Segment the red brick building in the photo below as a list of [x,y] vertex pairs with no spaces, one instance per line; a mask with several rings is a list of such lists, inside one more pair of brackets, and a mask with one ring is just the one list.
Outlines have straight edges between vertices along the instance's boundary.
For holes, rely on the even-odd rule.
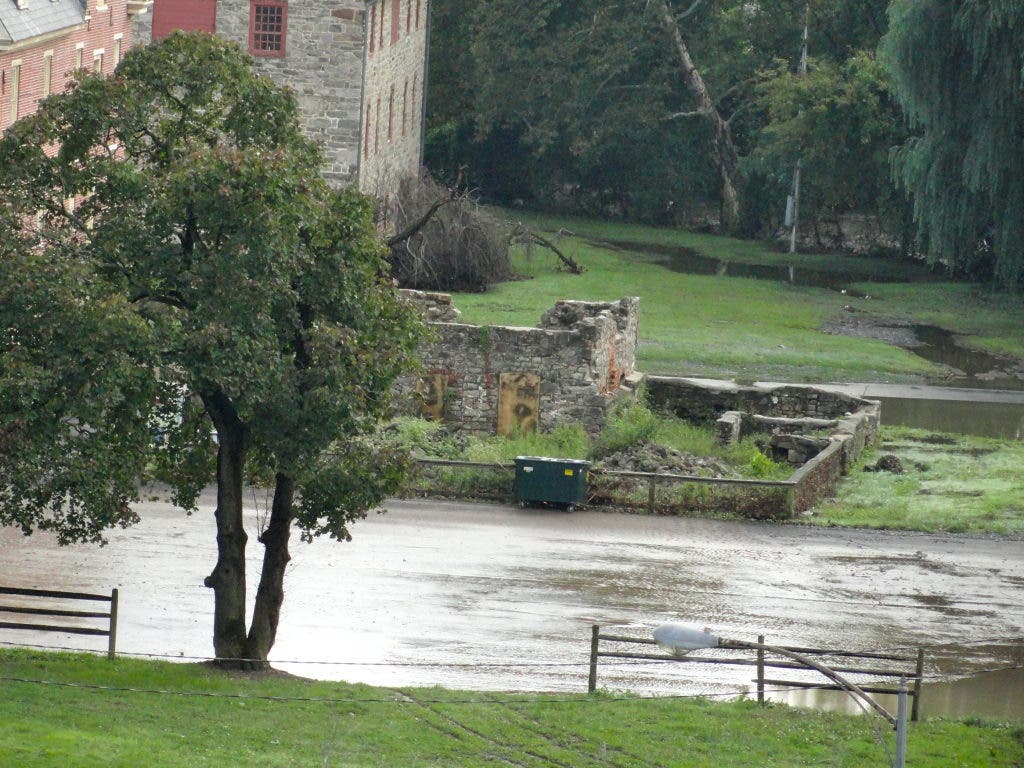
[[132,43],[131,22],[134,16],[148,11],[152,0],[0,0],[0,133],[18,119],[34,112],[40,100],[50,94],[62,91],[74,70],[84,68],[110,74]]

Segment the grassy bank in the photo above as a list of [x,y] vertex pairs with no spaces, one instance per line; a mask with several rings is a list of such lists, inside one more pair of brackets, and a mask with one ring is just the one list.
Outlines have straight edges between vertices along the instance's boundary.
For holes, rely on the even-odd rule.
[[[220,673],[207,667],[120,659],[114,662],[95,657],[0,651],[0,742],[0,764],[25,768],[101,767],[284,766],[631,766],[684,765],[688,768],[818,766],[834,768],[887,764],[869,718],[693,699],[637,699],[604,695],[510,695],[427,689],[386,689],[276,677],[256,679]],[[917,768],[1008,766],[1024,762],[1024,730],[1017,724],[932,720],[910,725],[908,761]],[[70,687],[15,681],[10,678],[97,687]]]
[[[898,427],[884,427],[876,446],[864,454],[859,464],[840,485],[837,498],[820,505],[811,521],[825,525],[980,533],[1024,536],[1024,443],[928,432]],[[875,464],[882,455],[898,456],[904,470],[902,474],[863,471],[863,466]]]
[[[578,277],[557,270],[555,257],[544,251],[516,254],[516,268],[531,279],[498,285],[485,294],[460,294],[455,299],[467,323],[535,326],[542,312],[559,299],[612,300],[629,294],[642,297],[638,367],[646,372],[803,381],[908,381],[942,373],[940,368],[884,341],[829,334],[824,329],[837,318],[935,324],[966,336],[965,343],[1024,358],[1024,337],[1019,322],[1024,305],[1019,298],[990,293],[985,288],[946,282],[884,282],[894,278],[921,277],[921,268],[892,260],[803,254],[793,259],[754,242],[655,228],[587,220],[532,217],[530,223],[551,232],[564,228],[575,234],[561,236],[558,243],[587,269]],[[879,281],[850,284],[871,296],[859,299],[828,289],[790,285],[781,281],[685,274],[669,268],[666,255],[599,245],[608,240],[693,249],[710,257],[755,264],[789,263],[835,273],[852,271]]]
[[[882,426],[877,445],[868,449],[840,484],[836,498],[823,500],[809,517],[800,517],[800,522],[821,525],[942,532],[991,533],[1024,538],[1024,442],[992,439]],[[414,419],[399,423],[404,445],[420,456],[508,465],[519,454],[594,460],[641,443],[660,445],[719,462],[747,479],[784,480],[792,474],[794,467],[769,461],[748,441],[726,448],[715,442],[712,430],[693,426],[671,417],[654,415],[641,405],[615,411],[605,431],[593,442],[579,427],[563,426],[549,434],[528,434],[513,439],[497,436],[453,440],[436,425]],[[513,501],[514,475],[511,470],[434,467],[415,476],[410,493],[474,499]],[[662,514],[746,518],[760,509],[756,495],[730,496],[728,491],[712,492],[708,487],[683,484],[660,489],[656,502]],[[593,503],[611,508],[643,511],[646,506],[646,483],[593,476],[590,485]],[[887,454],[899,458],[903,473],[864,471]]]

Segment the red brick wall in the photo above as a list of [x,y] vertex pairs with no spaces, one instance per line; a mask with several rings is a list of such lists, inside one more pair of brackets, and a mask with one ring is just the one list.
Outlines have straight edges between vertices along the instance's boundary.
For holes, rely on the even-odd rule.
[[174,30],[215,32],[217,0],[161,0],[153,6],[152,39],[156,40],[166,36]]
[[102,50],[102,73],[109,74],[114,70],[118,35],[120,37],[120,56],[124,56],[132,43],[129,18],[124,0],[87,0],[87,22],[58,38],[12,51],[0,52],[0,132],[11,125],[15,62],[21,61],[18,82],[17,118],[21,118],[34,112],[44,93],[44,53],[52,50],[51,81],[50,93],[60,93],[77,65],[76,49],[81,43],[82,67],[94,68],[95,52]]

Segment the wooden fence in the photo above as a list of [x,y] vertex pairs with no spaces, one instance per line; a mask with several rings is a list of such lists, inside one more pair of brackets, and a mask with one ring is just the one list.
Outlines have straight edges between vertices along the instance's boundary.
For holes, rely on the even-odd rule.
[[[101,636],[108,637],[108,658],[114,658],[116,650],[118,607],[118,591],[115,587],[108,596],[76,592],[0,587],[0,594],[30,599],[15,601],[11,604],[0,604],[0,629],[27,630]],[[9,614],[88,620],[69,624],[40,624],[5,620]],[[107,610],[80,610],[67,607],[81,601],[104,603],[108,604]]]
[[[588,690],[591,694],[597,687],[599,659],[604,658],[756,667],[757,701],[764,704],[766,686],[827,690],[846,690],[837,685],[769,678],[765,671],[769,669],[813,671],[811,667],[764,650],[730,646],[726,641],[718,648],[743,654],[742,656],[699,655],[697,651],[682,657],[669,654],[628,650],[632,647],[657,645],[655,640],[601,633],[599,626],[595,624],[592,628]],[[905,678],[909,685],[908,695],[912,697],[911,720],[918,720],[923,677],[924,658],[923,649],[918,649],[915,655],[907,655],[781,646],[777,646],[784,650],[810,657],[840,674],[883,678],[883,682],[856,684],[866,693],[897,695],[899,678]],[[602,643],[613,645],[613,650],[602,649]],[[764,636],[759,636],[758,643],[764,645]]]

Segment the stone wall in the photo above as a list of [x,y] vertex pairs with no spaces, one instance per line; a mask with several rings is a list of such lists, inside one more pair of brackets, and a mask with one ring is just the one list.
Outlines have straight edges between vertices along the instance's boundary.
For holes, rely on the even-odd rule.
[[[492,434],[497,430],[501,374],[525,374],[539,379],[538,427],[546,432],[561,423],[579,423],[591,434],[602,428],[612,397],[631,370],[635,357],[638,299],[628,298],[608,303],[561,302],[545,316],[544,328],[484,326],[447,322],[430,323],[435,338],[421,348],[423,367],[420,377],[407,377],[398,383],[398,392],[412,396],[421,380],[439,376],[443,390],[443,420],[475,433]],[[428,312],[438,306],[438,294],[404,294]]]
[[385,201],[398,189],[402,180],[418,175],[421,163],[422,129],[424,121],[426,64],[429,0],[376,0],[368,5],[370,37],[366,51],[363,114],[359,188]]
[[753,414],[785,420],[795,420],[790,429],[784,426],[773,430],[798,434],[803,427],[827,426],[828,438],[797,438],[800,443],[815,442],[825,446],[795,471],[789,481],[792,485],[789,514],[803,512],[815,506],[820,499],[833,494],[841,476],[846,474],[864,448],[876,440],[880,419],[880,402],[820,390],[809,386],[743,386],[728,382],[706,382],[694,379],[654,376],[645,378],[648,402],[653,408],[669,412],[686,420],[701,423],[714,423],[718,438],[733,441],[742,435],[765,430],[757,425]]
[[791,479],[795,484],[793,503],[793,512],[803,512],[815,506],[822,498],[833,495],[841,477],[846,474],[864,449],[876,440],[880,421],[880,403],[866,400],[868,404],[853,414],[841,419],[836,429],[831,436],[831,444],[792,475]]
[[[287,3],[285,56],[254,56],[256,71],[295,91],[305,132],[322,145],[325,157],[323,176],[338,187],[358,179],[360,189],[385,200],[396,192],[402,179],[418,174],[421,157],[429,0],[307,0]],[[248,49],[249,43],[251,6],[250,0],[216,0],[215,33]],[[134,18],[133,37],[142,45],[152,40],[152,18],[149,14]],[[188,18],[181,19],[181,28],[195,28]]]
[[669,412],[687,421],[711,425],[726,411],[739,411],[767,416],[795,418],[806,417],[834,419],[856,411],[873,402],[837,393],[827,392],[813,387],[795,386],[738,385],[731,382],[706,383],[696,379],[661,376],[646,376],[647,400],[653,408]]
[[[356,0],[334,0],[330,2],[292,2],[288,4],[286,56],[280,58],[259,56],[255,58],[257,71],[295,90],[306,133],[323,145],[326,163],[322,173],[332,183],[345,183],[352,178],[357,168],[360,128],[365,16],[365,4]],[[218,0],[216,27],[218,35],[247,48],[250,28],[250,0]]]

